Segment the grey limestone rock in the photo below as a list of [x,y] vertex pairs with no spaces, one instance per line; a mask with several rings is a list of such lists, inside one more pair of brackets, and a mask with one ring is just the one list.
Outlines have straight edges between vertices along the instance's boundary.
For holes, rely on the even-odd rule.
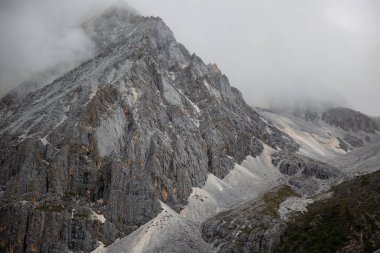
[[291,176],[301,174],[305,176],[314,177],[318,179],[324,179],[335,178],[341,175],[340,171],[336,168],[332,166],[322,162],[294,153],[283,152],[279,152],[272,155],[272,162],[275,166],[279,166],[280,173]]
[[344,137],[344,141],[345,141],[353,147],[355,148],[362,147],[364,144],[363,140],[362,140],[359,138],[353,135],[352,135],[349,134]]
[[186,204],[193,187],[201,187],[205,182],[208,172],[223,177],[248,155],[256,156],[260,154],[265,143],[273,148],[294,152],[299,146],[282,132],[264,122],[256,112],[246,104],[238,90],[230,86],[228,79],[215,65],[207,65],[196,55],[191,55],[181,44],[177,43],[171,31],[160,18],[142,17],[127,10],[111,8],[103,15],[85,24],[99,48],[100,54],[40,89],[25,96],[23,101],[15,101],[5,98],[0,101],[0,186],[3,193],[0,199],[0,249],[6,252],[43,252],[90,251],[96,247],[100,241],[107,245],[117,238],[128,234],[157,215],[161,211],[160,200],[178,212]]
[[286,227],[286,222],[279,217],[278,210],[280,204],[289,197],[298,195],[288,186],[279,186],[260,197],[245,203],[229,211],[223,212],[208,220],[202,224],[202,235],[205,241],[212,243],[217,248],[217,252],[236,253],[244,252],[248,253],[259,252],[274,252],[280,243],[280,237]]
[[374,133],[379,130],[378,126],[375,120],[362,113],[346,108],[338,107],[340,108],[332,108],[327,110],[322,113],[321,119],[327,123],[341,128],[347,131],[352,131],[356,132],[360,130],[369,133]]

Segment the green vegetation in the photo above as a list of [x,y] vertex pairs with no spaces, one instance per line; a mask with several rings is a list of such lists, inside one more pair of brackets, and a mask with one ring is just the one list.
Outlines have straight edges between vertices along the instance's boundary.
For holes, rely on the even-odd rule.
[[380,248],[380,172],[376,172],[344,183],[333,188],[333,195],[331,199],[323,200],[317,202],[309,206],[309,212],[301,215],[291,222],[289,227],[282,238],[281,252],[308,252],[312,253],[316,252],[321,253],[338,252],[372,252]]
[[300,197],[291,187],[286,185],[282,185],[274,190],[265,194],[264,193],[263,199],[265,203],[265,208],[264,213],[265,213],[271,216],[270,217],[274,218],[278,218],[278,211],[280,204],[288,198],[293,196],[296,197]]
[[306,251],[311,253],[316,252],[334,252],[342,246],[348,237],[348,231],[347,222],[345,218],[344,211],[347,206],[338,205],[332,206],[326,206],[321,209],[314,209],[296,220],[296,225],[291,227],[284,238],[284,252],[307,252]]

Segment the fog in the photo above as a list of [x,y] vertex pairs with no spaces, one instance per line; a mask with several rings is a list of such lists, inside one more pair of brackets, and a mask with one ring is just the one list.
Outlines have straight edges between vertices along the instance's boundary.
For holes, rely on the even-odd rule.
[[95,0],[66,0],[62,1],[54,0],[0,0],[0,95],[4,93],[21,82],[49,68],[53,68],[62,67],[67,69],[94,55],[94,45],[81,28],[81,23],[92,16],[106,8],[113,1]]
[[[232,85],[240,89],[248,103],[255,106],[281,106],[306,101],[313,101],[324,104],[348,106],[372,115],[380,115],[380,1],[372,0],[202,0],[129,0],[128,3],[145,15],[160,16],[173,31],[178,41],[197,54],[207,63],[216,63],[228,77]],[[113,1],[89,0],[67,0],[63,1],[41,0],[1,0],[0,7],[0,88],[8,87],[36,72],[55,64],[59,64],[75,57],[79,60],[92,56],[92,43],[83,33],[79,27],[80,22],[109,5]]]
[[207,62],[215,62],[229,78],[232,85],[240,89],[248,103],[259,106],[290,104],[300,99],[338,105],[349,106],[372,115],[380,115],[380,1],[374,0],[237,0],[198,0],[186,1],[164,0],[153,1],[143,0],[130,0],[130,3],[145,14],[160,15],[172,29],[177,37],[187,48],[201,56]]

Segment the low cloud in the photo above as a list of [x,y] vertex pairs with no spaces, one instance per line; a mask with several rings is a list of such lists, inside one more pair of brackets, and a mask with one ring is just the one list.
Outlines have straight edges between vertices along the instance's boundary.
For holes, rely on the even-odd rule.
[[329,99],[329,103],[336,105],[348,105],[370,114],[380,115],[380,101],[378,97],[380,90],[380,0],[320,0],[316,1],[294,0],[269,0],[263,1],[231,0],[197,0],[187,1],[165,0],[130,0],[131,4],[147,15],[160,15],[173,30],[179,41],[185,44],[188,49],[195,52],[208,62],[215,62],[229,78],[232,85],[240,89],[249,104],[259,106],[265,106],[282,101],[302,100],[307,94],[312,100],[320,102]]
[[[269,0],[263,1],[231,0],[129,0],[128,3],[145,15],[161,16],[173,31],[179,41],[207,62],[216,63],[229,78],[232,85],[240,89],[248,103],[255,106],[268,106],[281,103],[288,104],[305,99],[323,104],[346,105],[369,114],[380,115],[380,101],[377,96],[380,92],[380,2],[376,0],[320,0],[316,1],[294,0]],[[37,72],[58,64],[73,64],[91,56],[93,52],[93,45],[80,28],[80,23],[87,18],[104,9],[114,1],[110,0],[2,0],[0,6],[0,92],[25,79]]]
[[44,70],[58,66],[68,68],[94,55],[94,46],[92,42],[85,34],[81,27],[81,23],[110,4],[109,1],[92,0],[67,0],[63,1],[53,0],[2,0],[0,6],[0,95],[21,82]]

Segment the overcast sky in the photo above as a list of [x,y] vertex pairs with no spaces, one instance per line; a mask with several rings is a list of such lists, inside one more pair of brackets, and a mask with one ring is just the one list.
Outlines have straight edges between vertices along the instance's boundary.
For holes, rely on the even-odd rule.
[[[229,78],[232,85],[240,89],[250,105],[265,106],[278,102],[290,102],[302,97],[308,100],[326,101],[340,105],[347,105],[372,115],[380,115],[380,1],[374,0],[129,0],[127,2],[145,15],[161,16],[174,33],[178,41],[197,54],[207,63],[216,63]],[[113,0],[67,0],[63,1],[43,0],[0,0],[3,6],[0,6],[0,85],[5,86],[4,82],[10,83],[15,75],[14,67],[28,69],[22,73],[29,73],[53,64],[71,55],[91,54],[91,50],[83,50],[83,48],[91,48],[91,44],[76,27],[80,20],[94,10],[99,10]],[[36,53],[45,52],[36,63]],[[39,39],[33,39],[33,32]],[[28,67],[33,64],[39,67]]]

